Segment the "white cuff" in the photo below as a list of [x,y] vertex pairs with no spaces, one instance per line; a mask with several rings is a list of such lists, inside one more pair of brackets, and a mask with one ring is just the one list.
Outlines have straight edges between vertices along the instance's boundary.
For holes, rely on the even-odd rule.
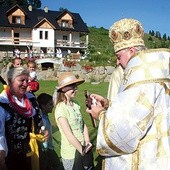
[[8,150],[7,143],[6,142],[6,138],[3,136],[1,136],[0,139],[0,150],[4,150],[5,152],[6,157],[7,156]]

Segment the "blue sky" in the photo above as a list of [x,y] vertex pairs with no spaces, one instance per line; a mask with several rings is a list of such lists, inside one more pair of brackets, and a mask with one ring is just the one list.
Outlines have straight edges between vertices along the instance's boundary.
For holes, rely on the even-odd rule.
[[112,24],[116,21],[123,18],[133,18],[139,20],[142,24],[146,34],[150,30],[159,31],[162,36],[165,32],[169,37],[170,35],[170,0],[41,0],[42,4],[42,8],[44,8],[44,6],[48,6],[49,10],[53,10],[58,11],[60,7],[66,8],[70,11],[72,12],[79,13],[84,21],[87,25],[88,26],[95,26],[98,28],[103,27],[107,29],[109,29]]

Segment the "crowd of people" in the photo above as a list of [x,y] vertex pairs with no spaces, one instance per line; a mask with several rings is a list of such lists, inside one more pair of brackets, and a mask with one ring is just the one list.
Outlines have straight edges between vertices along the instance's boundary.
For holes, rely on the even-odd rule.
[[53,51],[53,49],[47,49],[47,51],[43,49],[40,49],[38,52],[36,48],[34,49],[33,49],[29,47],[27,47],[24,52],[21,52],[19,48],[14,48],[13,51],[13,58],[21,58],[22,55],[22,59],[24,57],[25,59],[29,59],[30,60],[36,58],[45,58],[45,56],[52,58],[54,58],[55,55],[58,59],[61,59],[63,57],[63,53],[61,49],[59,48],[56,49],[56,52]]
[[[148,170],[152,169],[159,170],[166,170],[170,169],[170,137],[169,133],[170,119],[170,96],[169,98],[170,90],[170,51],[167,49],[147,49],[144,42],[144,31],[141,23],[138,20],[125,18],[114,23],[109,30],[109,37],[113,45],[117,61],[117,65],[111,77],[108,89],[107,99],[97,94],[90,94],[86,101],[87,107],[86,111],[95,119],[99,121],[97,129],[97,139],[96,150],[102,159],[102,163],[99,169],[114,170],[138,170]],[[5,170],[52,170],[60,168],[66,170],[81,170],[86,169],[91,170],[95,169],[91,142],[88,128],[83,119],[81,111],[80,104],[75,99],[78,90],[78,86],[85,82],[83,78],[78,78],[71,72],[65,72],[59,75],[57,85],[52,95],[44,92],[37,96],[33,93],[35,92],[29,83],[32,82],[37,82],[36,65],[33,61],[28,62],[27,68],[22,66],[22,61],[20,57],[16,57],[13,61],[13,65],[9,70],[7,76],[7,84],[1,77],[1,81],[6,83],[5,88],[0,95],[0,169]],[[60,150],[61,160],[51,161],[52,157],[56,157],[53,143],[52,126],[48,114],[54,112],[55,121],[59,129],[61,136],[61,143]],[[44,151],[42,143],[47,141],[47,147]],[[45,126],[45,133],[42,134],[41,126]]]

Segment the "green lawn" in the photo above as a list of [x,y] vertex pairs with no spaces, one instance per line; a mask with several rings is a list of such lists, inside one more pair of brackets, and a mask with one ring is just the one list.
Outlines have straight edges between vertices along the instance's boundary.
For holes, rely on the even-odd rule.
[[[84,94],[84,90],[87,90],[92,93],[96,93],[101,95],[105,97],[107,96],[108,83],[105,82],[105,83],[96,84],[94,85],[90,83],[85,83],[81,84],[78,88],[78,93],[77,91],[76,99],[79,103],[81,107],[82,114],[85,122],[89,130],[90,138],[94,146],[94,154],[95,164],[97,163],[96,158],[97,158],[96,149],[95,151],[96,140],[97,128],[93,128],[91,121],[91,119],[88,113],[86,113],[85,100]],[[55,150],[58,156],[60,157],[60,134],[58,130],[57,126],[54,119],[54,115],[52,112],[49,116],[53,127],[53,136],[55,148]],[[52,95],[56,85],[57,85],[57,82],[55,81],[50,81],[44,80],[46,81],[39,81],[40,85],[40,89],[34,94],[38,95],[43,92],[47,93]],[[0,85],[0,90],[2,90],[2,85]]]

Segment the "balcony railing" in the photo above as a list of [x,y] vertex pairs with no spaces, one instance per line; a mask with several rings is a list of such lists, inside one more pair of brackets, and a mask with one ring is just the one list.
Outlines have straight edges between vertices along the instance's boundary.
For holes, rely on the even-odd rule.
[[8,44],[6,45],[13,44],[11,45],[15,44],[26,45],[29,43],[32,43],[32,40],[29,38],[22,38],[16,37],[12,38],[6,37],[1,37],[0,40],[0,44]]
[[72,47],[85,48],[87,47],[87,44],[85,42],[81,42],[73,41],[71,42],[67,40],[57,40],[56,42],[56,46],[59,47]]
[[[0,45],[15,45],[13,44],[22,45],[26,45],[30,44],[33,45],[32,39],[23,37],[22,38],[20,37],[16,37],[12,38],[8,37],[0,37]],[[82,48],[87,48],[87,43],[82,41],[78,42],[80,41],[71,41],[71,42],[67,40],[57,40],[55,44],[57,45],[55,46],[59,48],[61,47]]]

